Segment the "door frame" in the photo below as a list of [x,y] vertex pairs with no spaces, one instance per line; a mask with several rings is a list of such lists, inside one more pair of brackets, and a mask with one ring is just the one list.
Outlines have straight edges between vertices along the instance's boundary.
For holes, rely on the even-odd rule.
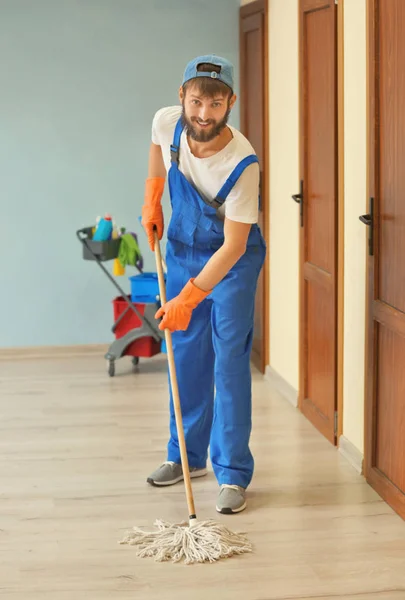
[[[337,329],[336,400],[335,445],[339,444],[339,439],[343,433],[343,415],[344,407],[343,403],[344,377],[344,200],[344,99],[344,0],[339,0],[334,2],[337,6],[336,24],[337,28],[337,47],[336,51],[337,61],[336,81],[337,101],[336,129],[337,135],[337,238],[337,314],[336,325]],[[299,353],[299,383],[298,408],[302,411],[303,404],[304,374],[304,356],[305,348],[302,342],[305,333],[304,312],[303,267],[305,239],[303,229],[300,227],[299,238]],[[303,58],[301,46],[302,34],[301,7],[301,0],[297,0],[298,20],[298,80],[299,92],[298,96],[299,106],[299,181],[302,177],[304,160],[303,153],[303,100],[302,96]],[[319,5],[323,4],[320,0]]]
[[[367,200],[374,193],[375,159],[375,130],[371,126],[371,119],[375,109],[374,105],[375,95],[373,88],[375,84],[374,45],[374,34],[375,2],[366,1],[366,8],[366,85],[367,95],[366,118],[367,151],[366,178]],[[368,251],[368,242],[367,240],[366,263],[366,288],[365,311],[365,389],[364,432],[364,476],[369,483],[369,474],[372,462],[372,440],[371,429],[374,420],[373,401],[372,395],[374,386],[373,381],[369,381],[369,377],[373,378],[373,372],[369,373],[369,342],[373,341],[373,330],[370,317],[370,288],[374,285],[370,280],[370,260],[374,260],[374,256],[370,257]]]
[[338,0],[337,11],[337,65],[338,123],[338,253],[337,312],[337,342],[338,346],[337,353],[337,437],[338,441],[343,434],[344,390],[344,273],[344,233],[345,215],[344,211],[345,197],[344,161],[345,157],[344,150],[345,139],[344,134],[344,10],[345,0]]
[[270,258],[269,254],[270,242],[269,238],[270,224],[269,172],[269,53],[268,0],[254,0],[249,3],[240,7],[239,12],[239,47],[240,65],[239,69],[240,79],[240,120],[242,132],[246,130],[246,118],[245,114],[247,89],[244,80],[244,60],[242,40],[243,39],[242,24],[243,19],[253,14],[262,13],[264,25],[264,45],[263,49],[264,61],[264,75],[263,79],[264,93],[263,105],[264,109],[263,119],[264,127],[263,178],[261,188],[261,201],[263,216],[263,236],[266,242],[267,250],[262,272],[263,276],[263,332],[260,362],[253,360],[261,373],[265,372],[266,366],[270,364],[270,334],[269,325],[270,303]]

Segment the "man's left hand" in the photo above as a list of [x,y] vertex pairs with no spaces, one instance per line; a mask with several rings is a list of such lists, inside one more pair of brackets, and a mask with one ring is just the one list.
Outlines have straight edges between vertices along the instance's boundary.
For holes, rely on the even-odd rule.
[[194,308],[208,296],[211,292],[207,292],[194,285],[192,278],[184,287],[178,296],[167,302],[158,310],[155,316],[156,319],[163,318],[159,326],[160,330],[168,329],[171,333],[178,330],[184,331],[188,328]]

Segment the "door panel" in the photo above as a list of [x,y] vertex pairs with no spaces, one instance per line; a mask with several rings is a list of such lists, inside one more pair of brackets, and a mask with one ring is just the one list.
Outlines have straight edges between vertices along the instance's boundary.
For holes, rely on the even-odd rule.
[[369,49],[369,168],[370,212],[365,222],[369,225],[368,290],[367,312],[369,325],[368,334],[366,408],[366,441],[365,474],[367,479],[380,495],[400,514],[405,518],[405,259],[405,175],[403,166],[405,162],[405,40],[403,33],[405,18],[405,3],[401,0],[370,0],[368,5]]
[[336,172],[335,111],[336,107],[334,95],[335,87],[335,45],[334,41],[335,21],[331,16],[334,12],[334,7],[306,13],[305,17],[306,55],[305,53],[306,71],[305,91],[306,95],[307,127],[307,149],[311,152],[307,159],[307,187],[306,204],[307,212],[306,233],[308,246],[306,260],[329,273],[334,272],[335,254],[335,182]]
[[[261,178],[261,199],[258,224],[267,242],[267,171],[266,166],[267,156],[266,131],[268,127],[266,116],[266,83],[267,79],[266,40],[265,26],[266,18],[266,5],[264,1],[259,0],[241,8],[240,38],[241,66],[241,131],[251,143],[259,159]],[[267,287],[267,261],[259,277],[255,303],[255,314],[252,358],[259,371],[264,372],[267,361],[268,298]]]
[[310,399],[318,399],[317,407],[328,420],[333,420],[334,416],[334,404],[322,401],[334,396],[333,379],[329,376],[330,366],[333,362],[334,354],[333,338],[327,335],[325,328],[325,322],[333,322],[333,305],[330,301],[330,288],[309,282],[307,283],[308,291],[308,372],[312,375],[308,378],[307,397]]
[[405,490],[405,421],[404,398],[400,398],[393,383],[397,384],[399,390],[405,390],[405,338],[397,334],[381,324],[378,328],[378,353],[377,362],[378,368],[377,387],[377,398],[376,467],[396,486],[401,490]]
[[301,82],[300,169],[303,182],[303,219],[301,223],[301,277],[300,354],[300,407],[307,417],[332,443],[336,443],[335,421],[336,399],[337,339],[336,335],[337,271],[337,87],[336,9],[334,1],[300,0],[300,41],[301,51],[300,78]]
[[[380,120],[379,134],[380,144],[380,213],[383,217],[380,223],[381,252],[379,259],[379,272],[380,284],[379,297],[383,302],[405,312],[405,238],[404,234],[405,202],[404,168],[405,152],[405,44],[402,39],[405,22],[405,3],[401,0],[388,0],[380,11],[380,84],[379,88]],[[402,227],[398,225],[402,218]]]

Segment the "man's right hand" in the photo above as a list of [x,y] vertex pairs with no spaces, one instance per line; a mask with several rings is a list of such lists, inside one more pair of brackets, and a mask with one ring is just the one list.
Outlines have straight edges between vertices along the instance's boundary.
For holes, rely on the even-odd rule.
[[165,178],[159,177],[151,177],[146,180],[145,189],[145,197],[144,204],[142,208],[142,223],[147,235],[149,245],[152,251],[154,251],[154,230],[156,229],[159,241],[162,239],[164,230],[164,221],[163,212],[161,204],[161,200],[164,190]]

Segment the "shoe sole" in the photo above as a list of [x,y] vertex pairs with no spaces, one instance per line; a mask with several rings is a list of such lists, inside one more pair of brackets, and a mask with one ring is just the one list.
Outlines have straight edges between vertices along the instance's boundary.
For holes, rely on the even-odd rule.
[[[150,478],[147,478],[147,483],[155,487],[163,487],[173,485],[179,482],[184,480],[183,474],[177,478],[172,480],[163,482],[159,482]],[[207,470],[201,470],[194,472],[190,472],[190,478],[196,478],[204,476],[207,474]]]
[[229,515],[232,514],[236,514],[243,511],[247,507],[247,503],[245,501],[244,504],[240,507],[236,509],[226,508],[219,508],[217,505],[216,508],[217,512],[223,514]]

